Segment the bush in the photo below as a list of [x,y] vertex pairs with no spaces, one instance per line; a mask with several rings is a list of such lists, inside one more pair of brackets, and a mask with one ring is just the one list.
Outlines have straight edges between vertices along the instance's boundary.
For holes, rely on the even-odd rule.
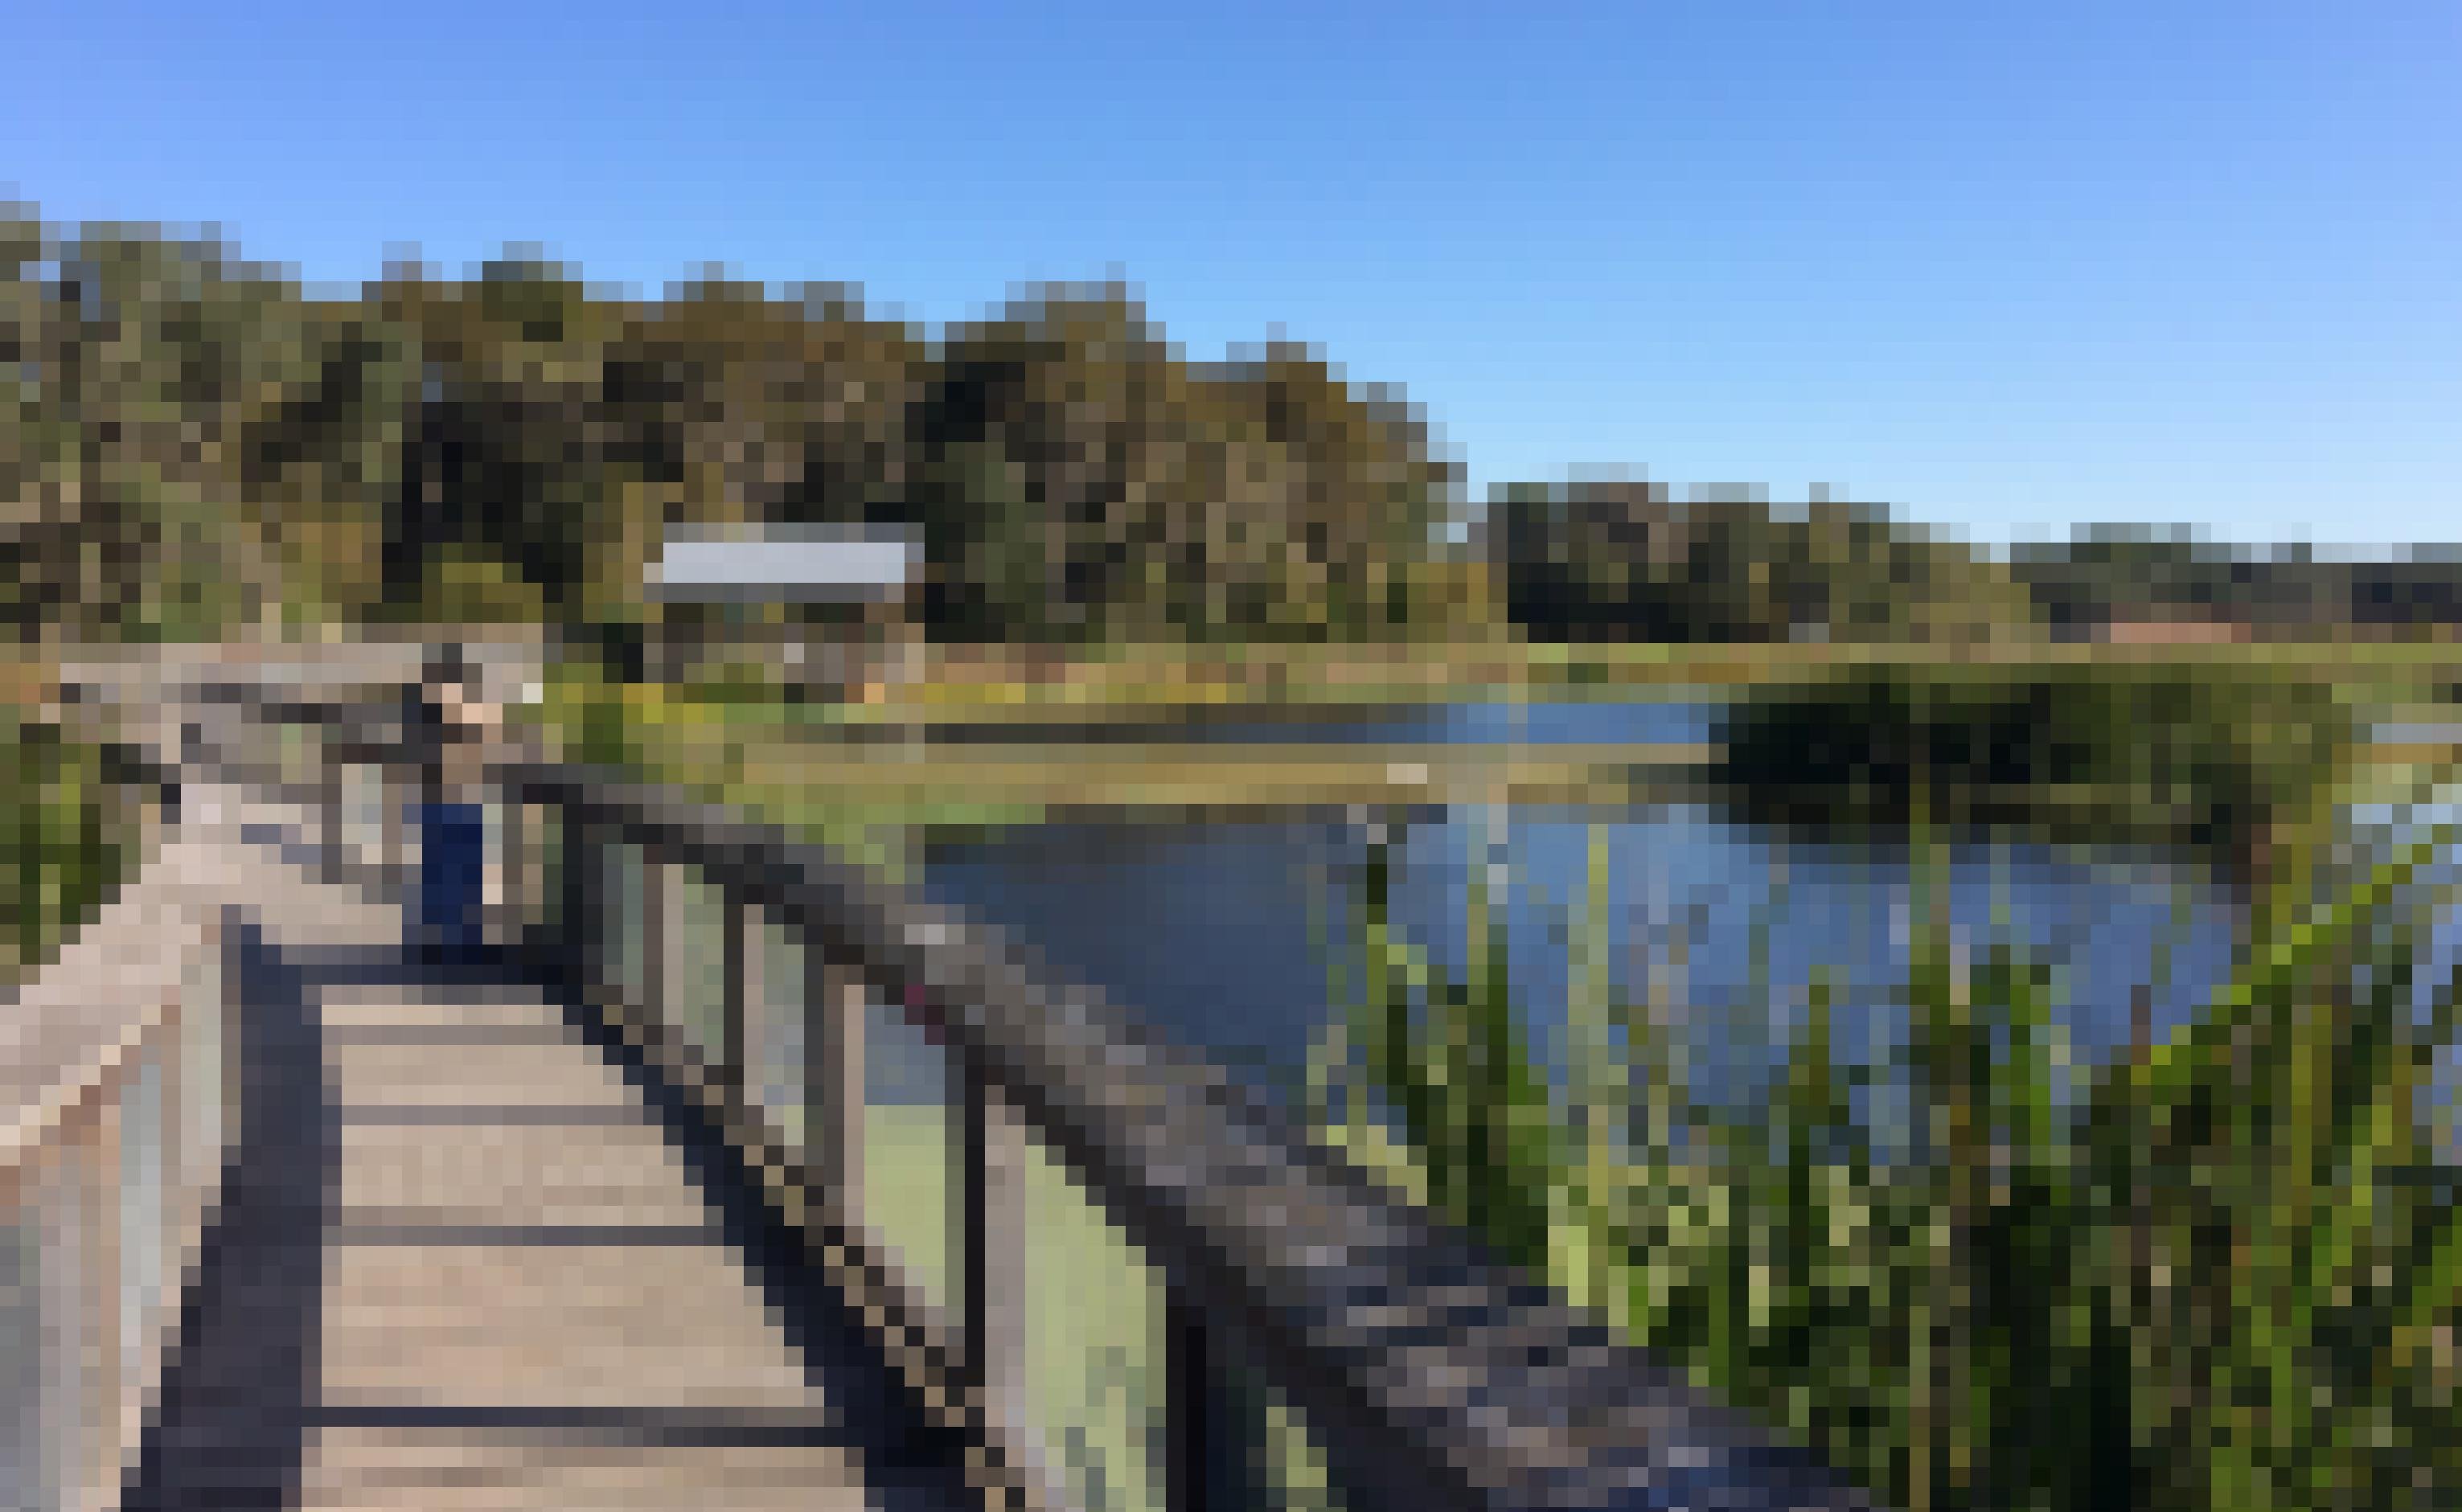
[[2072,834],[2246,852],[2278,821],[2305,811],[2340,776],[2358,736],[2352,716],[2326,685],[2266,669],[2122,665],[2013,670],[1954,664],[1941,667],[1860,666],[1811,687],[1776,687],[1748,694],[1723,721],[1721,784],[1730,804],[1753,820],[1812,830],[1907,828],[1920,788],[1934,817],[1954,824],[2023,824]]
[[0,952],[11,974],[44,963],[95,913],[120,876],[136,844],[133,805],[107,780],[99,749],[69,739],[57,724],[26,720],[16,709],[0,713],[0,788],[12,796],[13,810],[0,827]]

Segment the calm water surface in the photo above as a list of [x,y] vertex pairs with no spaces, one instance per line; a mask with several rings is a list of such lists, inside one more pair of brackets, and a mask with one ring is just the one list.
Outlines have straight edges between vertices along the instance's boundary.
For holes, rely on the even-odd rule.
[[[1394,917],[1407,936],[1451,965],[1462,961],[1462,910],[1475,866],[1507,912],[1514,980],[1534,1024],[1548,1033],[1561,1026],[1567,980],[1566,908],[1578,905],[1591,828],[1603,828],[1609,852],[1608,935],[1616,987],[1636,997],[1654,981],[1695,1033],[1696,1067],[1715,1090],[1743,1097],[1797,1023],[1816,971],[1835,983],[1841,1057],[1885,1058],[1894,1038],[1916,899],[1905,852],[1818,844],[1749,830],[1698,806],[1601,812],[1456,810],[1395,831]],[[926,891],[1015,931],[1054,965],[1145,1009],[1174,1032],[1280,1081],[1295,1076],[1330,1014],[1326,921],[1341,909],[1341,878],[1366,847],[1364,815],[1320,814],[1203,826],[1134,822],[1035,826],[932,849],[922,874]],[[2081,1060],[2108,1054],[2141,1013],[2157,1033],[2180,1023],[2230,971],[2242,904],[2223,878],[2191,859],[2011,840],[1955,846],[1944,888],[1954,931],[1975,948],[2009,941],[2054,966],[2062,1017]],[[1521,744],[1688,742],[1706,739],[1717,709],[1702,703],[1517,705],[1499,703],[1307,721],[1242,721],[1160,727],[1193,742]]]
[[[1393,914],[1403,934],[1452,966],[1464,960],[1463,906],[1477,867],[1506,913],[1513,980],[1536,1026],[1550,1034],[1561,1026],[1569,974],[1566,914],[1580,905],[1592,826],[1606,834],[1610,979],[1635,999],[1653,983],[1694,1030],[1697,1064],[1715,1087],[1748,1094],[1763,1044],[1785,1042],[1816,970],[1833,981],[1842,1057],[1886,1058],[1914,917],[1913,878],[1904,854],[1825,849],[1760,836],[1698,809],[1665,809],[1615,816],[1458,811],[1396,834]],[[925,867],[925,889],[1018,933],[1056,966],[1151,1012],[1173,1032],[1272,1077],[1294,1073],[1330,1013],[1326,920],[1339,916],[1342,878],[1366,849],[1365,828],[1328,818],[1205,826],[1042,826],[940,850]],[[2011,940],[2065,967],[2066,1019],[2082,1054],[2103,1054],[2128,1034],[2139,983],[2163,983],[2142,1004],[2156,1030],[2177,1024],[2230,968],[2238,905],[2225,886],[2158,859],[2057,853],[2042,846],[1974,845],[1954,851],[1945,886],[1953,924],[1972,940]]]
[[[1798,1025],[1816,972],[1832,981],[1838,1052],[1843,1061],[1886,1060],[1903,1028],[1901,993],[1917,902],[1905,850],[1822,844],[1748,829],[1700,806],[1607,811],[1452,810],[1394,830],[1393,917],[1404,935],[1452,966],[1463,961],[1463,909],[1475,867],[1506,911],[1513,980],[1530,1022],[1555,1049],[1568,984],[1567,911],[1580,906],[1590,832],[1603,831],[1608,848],[1609,973],[1617,990],[1636,1000],[1653,985],[1689,1031],[1696,1091],[1730,1100],[1751,1098]],[[1013,931],[1054,966],[1143,1009],[1175,1034],[1285,1088],[1296,1085],[1310,1048],[1337,1010],[1328,983],[1328,920],[1339,921],[1346,877],[1368,845],[1366,814],[1322,813],[1199,826],[1134,821],[1030,826],[931,848],[920,875],[926,892]],[[2214,870],[2184,857],[2051,845],[2019,837],[1954,846],[1943,889],[1954,933],[1971,950],[2011,942],[2050,966],[2058,1014],[2079,1062],[2094,1062],[2127,1040],[2139,1015],[2158,1035],[2184,1021],[2230,973],[2245,903]],[[1525,744],[1701,741],[1712,724],[1712,704],[1478,705],[1307,721],[1172,726],[1190,741]],[[2450,923],[2435,933],[2435,963],[2451,965],[2457,942]]]

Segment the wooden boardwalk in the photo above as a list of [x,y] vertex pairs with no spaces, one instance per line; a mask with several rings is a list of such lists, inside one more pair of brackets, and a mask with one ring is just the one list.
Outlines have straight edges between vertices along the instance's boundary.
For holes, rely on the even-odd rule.
[[267,925],[244,949],[247,1057],[251,1076],[230,1191],[187,1298],[181,1350],[129,1500],[133,1505],[411,1509],[914,1507],[961,1504],[957,1477],[903,1454],[858,1366],[840,1358],[856,1332],[796,1320],[725,1223],[725,1203],[619,1062],[538,989],[468,979],[449,983],[401,952],[402,917],[350,888],[321,884],[293,861],[292,816],[240,804],[227,792],[200,794],[231,842],[236,882]]
[[[1343,1503],[1366,1508],[1765,1506],[1841,1512],[1869,1504],[1805,1452],[1708,1398],[1460,1234],[1342,1164],[1220,1069],[1100,994],[1019,962],[1013,940],[846,862],[665,789],[589,767],[525,765],[503,772],[497,800],[547,814],[573,871],[528,951],[447,967],[406,949],[399,899],[419,890],[398,862],[330,869],[313,846],[335,796],[314,761],[391,765],[399,735],[354,704],[263,702],[216,687],[209,709],[153,708],[159,742],[181,736],[178,824],[142,906],[115,914],[140,961],[220,970],[218,983],[54,981],[44,1032],[76,1051],[125,1018],[177,1069],[179,1107],[209,1111],[185,1162],[221,1161],[220,1194],[203,1228],[134,1173],[146,1151],[178,1148],[135,1061],[78,1095],[108,1096],[37,1199],[40,1219],[78,1225],[57,1289],[68,1348],[44,1356],[103,1390],[36,1396],[74,1442],[35,1470],[93,1504],[169,1508],[880,1507],[885,1512],[1066,1506],[1036,1449],[1028,1212],[1021,1141],[1043,1139],[1162,1278],[1149,1450],[1165,1505],[1194,1509],[1265,1505],[1259,1380],[1302,1412]],[[946,1205],[951,1318],[919,1311],[864,1220],[913,1177],[853,1164],[864,1099],[854,983],[942,1040],[955,1066],[943,1171],[922,1179]],[[605,927],[681,940],[684,887],[649,888],[619,924],[591,878],[616,847],[639,847],[719,891],[723,1028],[710,1069],[680,1039],[674,981],[640,1004],[613,981]],[[739,1089],[766,974],[743,926],[771,909],[805,951],[803,1083],[847,1134],[786,1160]],[[127,1318],[171,1289],[124,1264],[89,1285],[73,1268],[127,1233],[182,1246],[177,1325]],[[317,737],[254,747],[251,722]],[[69,1085],[22,1053],[31,1091]],[[382,890],[318,878],[383,872]],[[689,963],[661,946],[651,978]]]

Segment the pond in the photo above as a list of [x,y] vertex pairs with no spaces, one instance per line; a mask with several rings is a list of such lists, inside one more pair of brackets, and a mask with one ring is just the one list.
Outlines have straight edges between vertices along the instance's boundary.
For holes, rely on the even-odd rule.
[[[1606,834],[1610,976],[1617,991],[1634,1001],[1652,986],[1690,1031],[1697,1090],[1726,1100],[1751,1098],[1798,1022],[1816,972],[1831,981],[1841,1058],[1886,1060],[1894,1038],[1916,907],[1914,872],[1903,845],[1823,843],[1744,826],[1700,805],[1667,804],[1612,810],[1434,810],[1392,828],[1394,920],[1409,940],[1458,967],[1471,868],[1481,868],[1509,929],[1511,978],[1537,1031],[1561,1028],[1568,981],[1567,910],[1579,910],[1591,829]],[[1332,1016],[1328,945],[1342,939],[1343,881],[1365,853],[1374,816],[1351,810],[1196,826],[1122,820],[1024,827],[928,847],[920,875],[925,892],[1010,930],[1053,966],[1142,1009],[1171,1032],[1287,1091],[1299,1083],[1311,1046]],[[2008,941],[2051,966],[2062,1024],[2081,1063],[2102,1059],[2140,1028],[2158,1036],[2185,1020],[2230,973],[2246,899],[2217,869],[2184,855],[2044,842],[2019,834],[1958,842],[1948,853],[1944,891],[1954,930],[1975,950]],[[1679,704],[1471,705],[1298,722],[1246,720],[1172,726],[1193,742],[1588,743],[1702,740],[1714,707]],[[2436,937],[2440,960],[2452,957],[2450,926]]]
[[[1786,1032],[1816,969],[1831,974],[1843,1044],[1887,1055],[1888,1004],[1905,968],[1913,916],[1913,871],[1903,853],[1820,848],[1757,834],[1695,807],[1612,816],[1475,811],[1396,828],[1393,916],[1407,937],[1451,966],[1464,961],[1463,907],[1475,865],[1504,910],[1513,980],[1542,1032],[1559,1027],[1569,975],[1566,909],[1578,907],[1591,825],[1607,832],[1611,981],[1635,998],[1657,977],[1697,1029],[1706,1069]],[[924,869],[925,891],[1013,931],[1057,967],[1150,1012],[1172,1032],[1280,1083],[1296,1073],[1329,1012],[1328,946],[1341,914],[1341,877],[1366,852],[1368,826],[1325,818],[1197,826],[1047,825],[935,850]],[[2226,886],[2157,859],[2054,853],[2048,846],[1966,845],[1952,851],[1946,890],[1954,925],[1980,940],[2005,937],[2068,967],[2071,1030],[2082,1053],[2104,1053],[2128,1034],[2140,983],[2158,983],[2143,1002],[2155,1032],[2176,1025],[2230,968],[2238,904]]]
[[1721,706],[1716,702],[1680,700],[1644,702],[1489,702],[1347,710],[1320,707],[1267,714],[1252,710],[1195,710],[1187,719],[1128,722],[1044,720],[988,724],[952,724],[929,726],[924,737],[932,744],[1173,745],[1524,745],[1707,743]]
[[[1021,827],[926,844],[919,856],[922,890],[1001,927],[1055,971],[1089,982],[1287,1098],[1299,1091],[1311,1049],[1342,1005],[1328,970],[1339,953],[1347,880],[1379,842],[1393,861],[1390,915],[1399,932],[1455,969],[1466,957],[1464,908],[1477,881],[1503,907],[1510,982],[1559,1076],[1568,983],[1594,838],[1603,844],[1609,977],[1628,1000],[1653,992],[1686,1041],[1694,1094],[1749,1113],[1803,1014],[1816,972],[1833,982],[1835,1053],[1846,1062],[1886,1061],[1904,1031],[1903,985],[1921,905],[1915,867],[1903,841],[1847,843],[1754,828],[1700,802],[1653,800],[1621,808],[1318,810],[1197,825],[1133,816]],[[2136,1033],[2162,1034],[2193,1014],[2233,972],[2248,902],[2225,867],[2189,853],[2062,844],[2013,832],[1952,843],[1942,860],[1940,900],[1972,950],[2007,940],[2055,967],[2050,982],[2072,1064],[2092,1065]],[[1149,1413],[1162,1290],[1153,1275],[1048,1159],[1038,1156],[1023,1269],[1035,1292],[1028,1348],[1050,1462],[1079,1505],[1122,1509],[1158,1505]],[[1158,725],[1123,738],[1161,744],[1614,745],[1704,740],[1716,709],[1681,704],[1486,706]],[[873,1221],[933,1296],[948,1296],[949,1146],[935,1051],[875,1018],[866,1172]],[[1906,1156],[1917,1120],[1886,1076],[1854,1105],[1884,1161]],[[1269,1463],[1307,1464],[1296,1431],[1277,1426]],[[2454,814],[2386,809],[2354,818],[2393,826]],[[2457,942],[2448,922],[2428,945],[2434,965],[2451,966]],[[1082,728],[1049,735],[1057,745],[1099,744]],[[2455,1091],[2451,1059],[2440,1069],[2445,1101]]]

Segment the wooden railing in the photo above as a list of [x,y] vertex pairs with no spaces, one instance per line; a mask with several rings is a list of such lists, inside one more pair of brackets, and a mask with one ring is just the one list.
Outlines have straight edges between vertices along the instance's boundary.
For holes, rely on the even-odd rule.
[[[1298,1416],[1340,1503],[1363,1512],[1610,1507],[1846,1508],[1868,1504],[1803,1453],[1704,1397],[1529,1278],[1499,1267],[1478,1244],[1336,1157],[1222,1069],[1162,1037],[1134,1012],[1039,969],[1016,942],[810,844],[610,772],[536,765],[501,770],[492,806],[496,936],[587,1004],[726,1138],[803,1241],[807,1258],[875,1327],[924,1401],[994,1453],[979,1467],[985,1491],[1013,1505],[1069,1500],[1084,1488],[1059,1473],[1033,1391],[1034,1279],[1022,1263],[1047,1212],[1028,1199],[1030,1170],[1056,1161],[1069,1194],[1128,1238],[1159,1303],[1158,1449],[1143,1479],[1174,1512],[1269,1505],[1277,1495],[1258,1404],[1277,1399]],[[866,1073],[868,1035],[919,1030],[942,1058],[949,1201],[941,1264],[887,1238],[911,1192],[872,1188],[875,1091]],[[398,855],[353,830],[346,772],[369,763],[400,786],[399,732],[351,707],[260,704],[257,721],[318,731],[325,841],[335,870],[382,869]],[[708,922],[687,927],[695,894]]]
[[227,1013],[230,999],[225,955],[229,855],[177,832],[177,782],[123,750],[111,763],[114,774],[140,787],[146,814],[140,862],[133,875],[0,1012],[0,1502],[16,1507],[113,1507],[162,1377],[182,1287],[217,1199],[236,1085]]

